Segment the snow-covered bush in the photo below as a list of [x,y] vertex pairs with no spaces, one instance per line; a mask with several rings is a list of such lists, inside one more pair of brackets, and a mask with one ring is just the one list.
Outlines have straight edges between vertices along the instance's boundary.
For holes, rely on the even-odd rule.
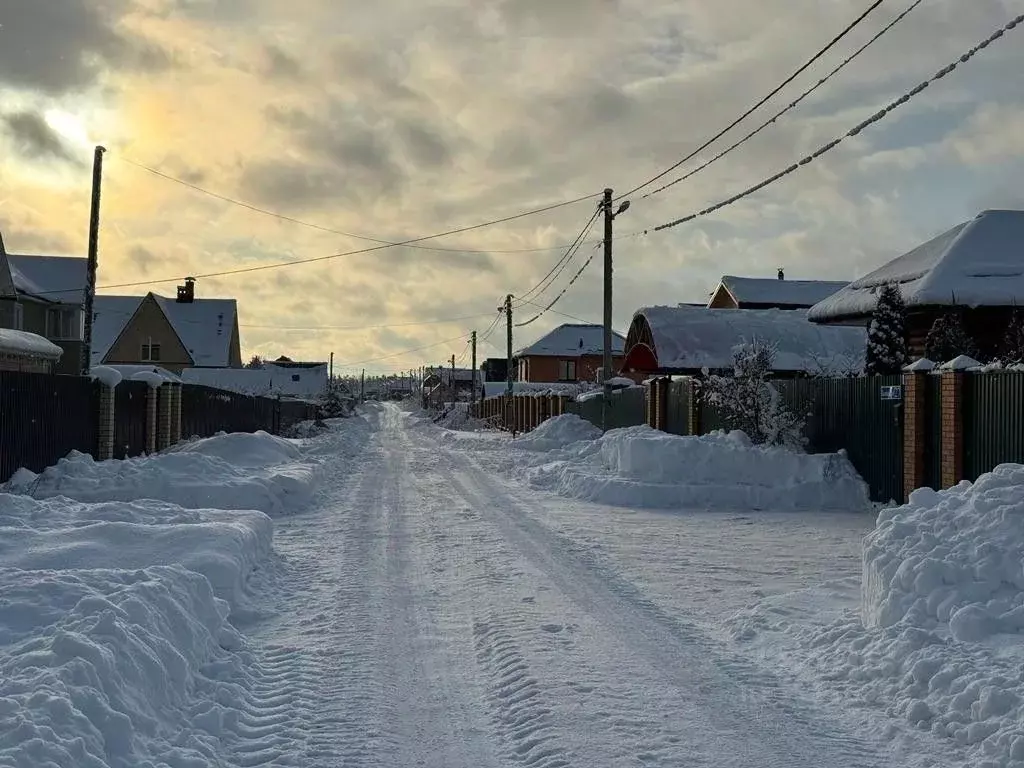
[[736,346],[733,351],[734,370],[732,376],[708,375],[699,384],[701,397],[718,411],[726,425],[733,430],[742,430],[756,444],[779,445],[795,450],[802,449],[806,442],[803,432],[804,420],[790,410],[782,400],[780,392],[768,381],[772,374],[775,354],[775,348],[766,342],[756,340]]
[[898,287],[893,284],[886,284],[880,292],[868,331],[865,365],[867,375],[886,375],[899,373],[907,361],[907,354],[905,338],[905,306]]
[[931,360],[945,362],[962,355],[977,359],[979,355],[974,341],[965,330],[961,314],[957,312],[952,312],[947,314],[940,315],[934,322],[926,337],[925,346],[925,356]]
[[333,418],[350,416],[354,409],[354,401],[346,388],[337,384],[329,386],[322,398],[319,407],[319,418]]
[[1024,364],[1024,311],[1015,308],[1001,345],[999,358],[1004,366]]

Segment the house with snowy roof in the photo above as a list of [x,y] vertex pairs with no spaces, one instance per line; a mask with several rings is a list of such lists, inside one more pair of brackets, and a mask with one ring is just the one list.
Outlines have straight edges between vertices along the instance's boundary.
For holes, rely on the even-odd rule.
[[175,299],[167,298],[151,292],[143,296],[95,296],[91,365],[157,364],[175,373],[180,373],[187,368],[242,368],[236,299],[222,298],[196,298],[193,280],[189,278],[179,289]]
[[844,281],[802,280],[790,280],[785,278],[784,270],[779,268],[776,279],[744,277],[724,275],[713,292],[706,307],[711,309],[807,309],[844,288],[848,283]]
[[907,308],[905,327],[908,352],[911,358],[923,357],[927,334],[937,319],[952,313],[960,314],[966,331],[974,340],[983,358],[995,357],[1015,307],[1024,308],[1024,210],[986,210],[878,268],[816,304],[808,312],[809,321],[822,325],[854,325],[867,327],[877,303],[878,295],[885,284],[896,284]]
[[41,337],[62,349],[58,360],[50,360],[57,373],[73,374],[80,372],[84,332],[84,318],[83,307],[87,282],[87,259],[74,257],[7,253],[0,234],[0,329],[25,332]]
[[858,327],[832,327],[809,323],[805,310],[786,310],[714,309],[680,305],[641,308],[634,314],[626,340],[622,373],[635,379],[656,375],[699,375],[705,368],[713,372],[731,370],[733,366],[733,349],[738,345],[759,341],[770,343],[775,349],[774,373],[781,376],[828,373],[844,374],[860,372],[863,367],[866,345],[866,329]]
[[[592,324],[567,324],[559,326],[532,343],[514,353],[513,360],[516,367],[518,381],[544,383],[595,381],[603,365],[603,326]],[[612,332],[613,370],[617,371],[622,361],[625,339],[622,335]]]

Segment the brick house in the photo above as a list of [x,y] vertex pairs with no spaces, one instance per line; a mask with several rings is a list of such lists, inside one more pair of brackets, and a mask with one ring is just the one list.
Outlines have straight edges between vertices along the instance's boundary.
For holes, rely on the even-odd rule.
[[[603,327],[599,325],[583,324],[563,324],[531,344],[515,353],[513,362],[516,366],[518,382],[572,382],[595,381],[603,365]],[[617,333],[612,333],[613,371],[617,371],[622,363],[625,338]]]
[[0,235],[0,329],[22,331],[42,337],[59,347],[63,351],[54,367],[55,373],[78,374],[82,367],[84,324],[83,307],[87,282],[87,259],[73,257],[15,254],[7,253]]
[[92,364],[157,364],[175,373],[180,373],[186,368],[242,368],[236,299],[204,299],[194,297],[194,281],[189,279],[179,290],[174,300],[150,292],[143,297],[121,296],[95,296],[92,353]]
[[924,357],[926,337],[936,319],[947,313],[960,313],[966,330],[976,343],[985,363],[994,357],[1004,337],[1013,309],[1024,306],[1024,210],[987,210],[928,241],[855,281],[809,309],[808,317],[812,322],[825,325],[855,325],[867,327],[877,303],[878,291],[890,282],[898,286],[907,309],[905,330],[908,353],[911,359]]
[[849,285],[846,281],[801,280],[786,280],[783,270],[779,268],[776,279],[743,277],[727,275],[722,277],[706,307],[710,309],[807,309]]

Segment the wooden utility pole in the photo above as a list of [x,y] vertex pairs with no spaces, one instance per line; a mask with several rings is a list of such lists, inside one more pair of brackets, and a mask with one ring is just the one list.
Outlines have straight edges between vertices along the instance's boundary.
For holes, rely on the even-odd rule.
[[360,381],[360,401],[365,403],[365,369],[362,369]]
[[333,368],[334,354],[332,350],[329,359],[329,381],[333,384]]
[[612,328],[613,270],[612,252],[613,230],[613,219],[629,208],[629,201],[622,202],[616,211],[612,212],[612,189],[606,188],[600,205],[604,216],[604,267],[603,286],[604,290],[603,343],[603,356],[602,375],[603,387],[602,428],[608,430],[608,415],[611,398],[612,358],[612,346],[613,332]]
[[88,246],[87,275],[87,282],[84,299],[84,317],[82,354],[80,362],[80,373],[88,376],[91,365],[92,331],[94,308],[94,300],[98,267],[98,242],[100,218],[100,206],[102,175],[102,159],[106,148],[96,145],[94,152]]
[[451,370],[450,385],[452,399],[452,403],[455,403],[457,399],[456,393],[457,394],[455,378],[455,356],[453,353],[450,359]]
[[470,407],[472,411],[477,401],[477,333],[474,329],[471,334],[471,341],[472,351],[471,358],[472,362],[471,385]]
[[508,294],[505,301],[504,310],[506,314],[507,336],[507,374],[506,378],[507,388],[507,394],[510,398],[513,393],[513,371],[512,367],[513,353],[513,335],[512,312],[512,304],[513,294]]

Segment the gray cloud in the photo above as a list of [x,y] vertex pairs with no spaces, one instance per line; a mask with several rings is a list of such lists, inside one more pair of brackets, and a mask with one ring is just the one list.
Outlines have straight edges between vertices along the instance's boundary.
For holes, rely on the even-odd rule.
[[80,162],[69,151],[61,139],[38,113],[25,111],[0,116],[0,122],[13,140],[17,150],[34,159]]
[[304,69],[299,60],[275,44],[266,44],[263,49],[262,73],[272,78],[284,80],[300,80],[305,74]]

